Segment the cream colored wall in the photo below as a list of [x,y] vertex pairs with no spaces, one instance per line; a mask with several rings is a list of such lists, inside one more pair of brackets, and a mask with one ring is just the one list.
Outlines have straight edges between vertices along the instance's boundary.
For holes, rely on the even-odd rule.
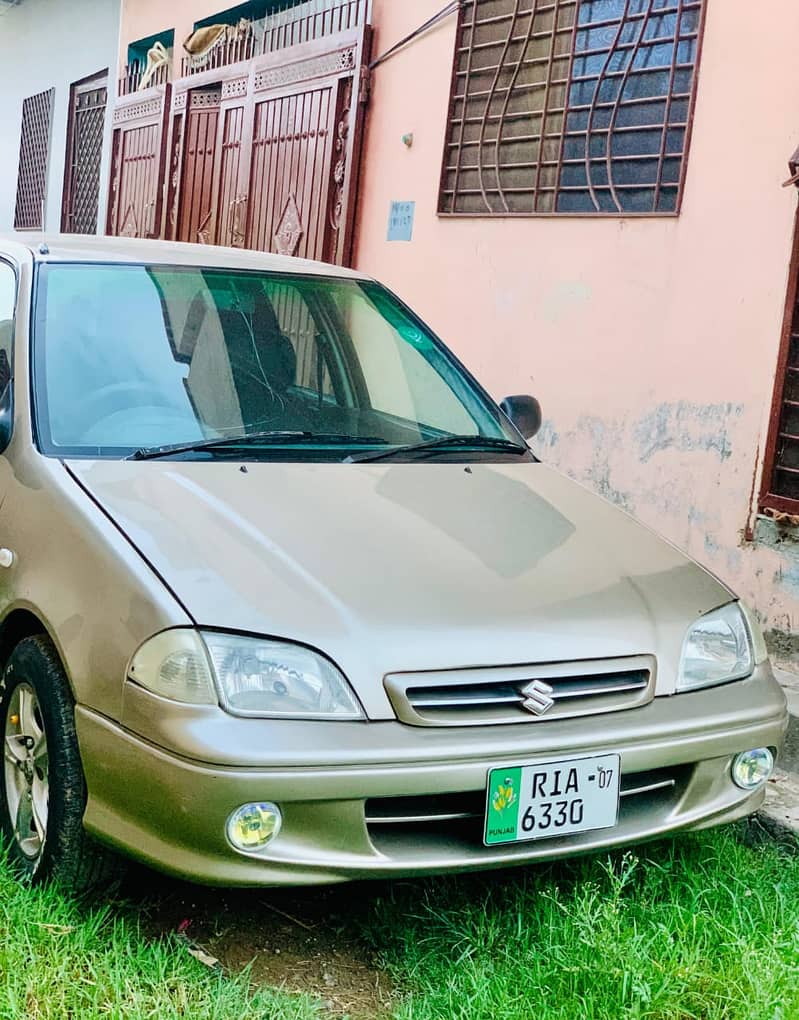
[[[682,215],[677,219],[443,219],[435,215],[455,36],[454,17],[375,70],[369,115],[364,176],[358,212],[357,265],[388,282],[432,324],[496,396],[529,390],[540,397],[547,421],[535,445],[541,456],[622,505],[706,564],[757,605],[770,626],[799,631],[799,545],[781,541],[763,524],[756,545],[741,544],[769,405],[784,304],[796,192],[779,186],[787,175],[787,159],[799,141],[799,76],[792,72],[799,19],[796,0],[771,0],[767,18],[745,0],[709,2],[693,138]],[[441,0],[374,0],[375,52],[379,54],[442,7]],[[415,235],[411,244],[385,240],[390,200],[416,201]],[[402,144],[405,133],[414,133],[412,149]]]

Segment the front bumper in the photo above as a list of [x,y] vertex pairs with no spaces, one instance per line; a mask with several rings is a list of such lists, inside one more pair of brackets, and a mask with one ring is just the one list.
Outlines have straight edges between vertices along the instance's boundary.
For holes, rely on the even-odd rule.
[[[698,828],[730,821],[757,810],[765,792],[742,792],[730,779],[730,761],[737,752],[758,746],[781,747],[787,723],[785,699],[766,663],[747,680],[716,689],[656,699],[644,707],[607,716],[443,732],[391,723],[299,723],[235,720],[240,755],[259,727],[270,761],[256,765],[210,764],[214,748],[204,745],[222,713],[208,714],[209,726],[188,725],[185,738],[193,756],[175,751],[176,731],[171,732],[172,751],[149,742],[81,705],[75,715],[89,793],[85,825],[99,838],[160,869],[203,883],[232,886],[329,883],[354,879],[509,866],[653,838],[680,829]],[[482,804],[488,769],[611,752],[621,754],[623,794],[618,825],[612,829],[488,848],[483,846],[480,818],[431,821],[433,814],[471,814],[446,807]],[[223,828],[230,812],[245,801],[273,800],[284,813],[280,835],[257,857],[239,855],[228,845]],[[226,744],[215,760],[228,761],[233,750]],[[153,728],[158,732],[158,704],[151,703]]]

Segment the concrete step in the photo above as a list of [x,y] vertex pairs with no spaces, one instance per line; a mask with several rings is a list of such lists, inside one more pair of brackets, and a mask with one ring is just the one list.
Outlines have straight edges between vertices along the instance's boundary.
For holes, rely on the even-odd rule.
[[774,663],[774,669],[775,675],[785,692],[791,716],[784,749],[779,762],[780,767],[784,770],[799,773],[799,673],[793,669],[794,663]]
[[778,839],[790,833],[799,834],[799,664],[792,662],[773,662],[775,675],[785,692],[791,714],[784,748],[773,776],[767,785],[765,804],[757,816],[768,831]]

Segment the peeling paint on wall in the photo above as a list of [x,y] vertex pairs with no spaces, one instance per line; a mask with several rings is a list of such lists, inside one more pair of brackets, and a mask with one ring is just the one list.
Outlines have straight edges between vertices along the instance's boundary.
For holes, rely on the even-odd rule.
[[727,430],[727,423],[732,416],[740,418],[744,410],[743,404],[699,404],[682,401],[675,403],[662,403],[638,421],[633,430],[638,449],[638,457],[644,463],[658,453],[670,448],[675,448],[683,452],[716,452],[722,461],[730,458],[732,451]]
[[640,415],[616,419],[583,414],[571,423],[554,416],[547,419],[533,444],[540,457],[639,518],[697,558],[757,609],[768,627],[787,628],[785,606],[799,603],[799,533],[768,520],[759,520],[754,542],[742,542],[747,507],[735,498],[743,468],[755,454],[746,447],[751,438],[744,404],[737,402],[704,404],[687,401],[664,402]]

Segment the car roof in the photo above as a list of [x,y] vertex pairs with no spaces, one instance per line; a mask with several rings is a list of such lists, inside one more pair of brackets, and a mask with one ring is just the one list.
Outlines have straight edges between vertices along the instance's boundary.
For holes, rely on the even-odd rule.
[[156,240],[88,235],[20,234],[0,236],[0,251],[18,260],[24,255],[40,262],[71,262],[133,264],[154,264],[193,267],[242,269],[291,274],[307,274],[359,279],[367,279],[364,275],[342,267],[314,261],[242,249]]

